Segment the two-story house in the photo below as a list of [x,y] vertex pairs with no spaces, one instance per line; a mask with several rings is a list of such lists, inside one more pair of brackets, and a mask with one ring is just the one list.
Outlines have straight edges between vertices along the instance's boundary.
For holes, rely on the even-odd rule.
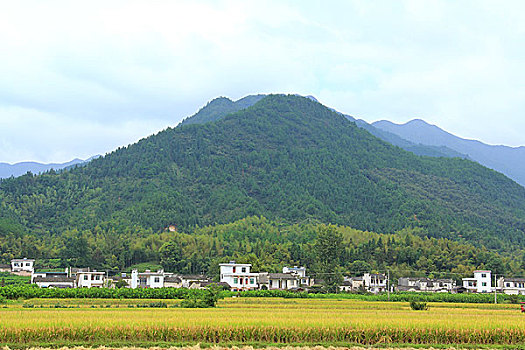
[[160,288],[164,287],[164,281],[165,275],[163,270],[161,270],[154,272],[147,270],[145,272],[139,273],[138,270],[133,270],[131,274],[130,287],[133,288]]
[[259,273],[251,273],[252,264],[239,264],[234,261],[230,261],[232,262],[219,264],[220,268],[220,282],[224,282],[228,284],[233,291],[240,291],[258,289],[259,284],[258,283]]
[[473,278],[462,278],[463,286],[468,292],[481,293],[488,293],[493,292],[491,277],[491,270],[475,270]]
[[364,286],[367,291],[375,294],[380,293],[386,292],[387,288],[388,280],[386,276],[382,274],[365,273],[363,276],[363,282]]
[[300,267],[296,266],[292,267],[285,267],[287,266],[283,267],[283,273],[290,273],[297,276],[299,278],[299,282],[300,286],[310,286],[311,284],[311,279],[310,277],[306,275],[306,267]]
[[94,271],[84,270],[78,270],[76,273],[76,284],[78,288],[99,288],[104,287],[106,280],[105,276],[105,272],[93,270]]

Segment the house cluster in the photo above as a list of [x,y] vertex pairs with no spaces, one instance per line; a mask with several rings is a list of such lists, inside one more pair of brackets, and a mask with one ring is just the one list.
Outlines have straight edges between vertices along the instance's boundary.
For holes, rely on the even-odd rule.
[[31,276],[31,282],[42,288],[94,288],[107,287],[150,288],[160,288],[165,287],[199,289],[204,288],[214,282],[205,276],[199,275],[180,275],[164,272],[163,270],[155,271],[146,270],[144,273],[133,269],[131,273],[121,273],[120,275],[108,276],[106,272],[102,271],[92,270],[88,268],[81,269],[75,268],[67,268],[63,271],[51,271],[33,272]]
[[453,293],[458,291],[455,280],[451,279],[432,279],[423,277],[419,278],[403,277],[398,279],[397,291],[410,292],[446,292]]
[[225,283],[229,286],[232,291],[242,291],[260,289],[273,290],[277,289],[282,290],[301,290],[313,286],[313,279],[307,276],[305,267],[284,267],[281,273],[258,272],[260,273],[251,272],[252,264],[241,264],[231,261],[232,262],[220,264],[220,282]]
[[490,270],[476,270],[472,278],[463,278],[463,286],[468,292],[485,293],[497,292],[512,295],[525,295],[525,278],[512,278],[502,276],[496,279],[496,285],[492,287],[492,274]]
[[510,278],[502,276],[496,279],[496,285],[493,287],[493,279],[491,270],[475,270],[472,277],[466,278],[462,278],[462,285],[457,287],[455,279],[449,279],[410,278],[410,277],[399,278],[397,289],[399,291],[422,292],[438,292],[461,293],[492,293],[517,294],[525,295],[525,278]]
[[342,285],[340,286],[340,290],[346,292],[368,292],[376,294],[386,292],[389,287],[387,275],[380,274],[364,273],[363,277],[344,277]]
[[[114,287],[118,286],[132,288],[158,288],[165,287],[199,289],[205,288],[214,282],[209,278],[203,275],[183,275],[164,272],[164,270],[139,272],[138,270],[113,276],[108,276],[107,272],[94,270],[87,268],[69,268],[59,271],[34,271],[35,259],[12,259],[11,265],[0,265],[0,271],[7,271],[20,275],[31,276],[31,282],[43,288],[85,288]],[[305,267],[284,267],[281,273],[257,272],[251,272],[252,265],[232,262],[220,264],[220,286],[235,291],[241,291],[261,289],[268,290],[307,290],[318,284],[322,284],[322,280],[315,280],[307,275]],[[434,279],[423,277],[405,277],[399,278],[395,290],[408,292],[489,293],[497,292],[506,294],[525,295],[525,278],[510,278],[501,276],[497,279],[494,287],[492,273],[488,270],[476,270],[472,277],[462,279],[462,285],[457,287],[455,279]],[[340,291],[347,292],[358,292],[381,293],[394,290],[390,285],[387,276],[383,274],[365,273],[359,277],[344,277],[343,283],[339,287]]]

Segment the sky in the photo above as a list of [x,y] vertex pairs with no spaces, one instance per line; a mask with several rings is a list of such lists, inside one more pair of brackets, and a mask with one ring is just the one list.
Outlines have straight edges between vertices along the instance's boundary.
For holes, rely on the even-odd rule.
[[480,140],[490,144],[525,145],[525,5],[523,1],[435,1],[431,0],[393,1],[178,1],[22,1],[0,1],[0,162],[16,163],[21,161],[60,162],[106,153],[178,123],[219,95],[235,99],[254,93],[294,93],[314,96],[325,105],[369,122],[384,119],[399,123],[419,118],[462,137]]

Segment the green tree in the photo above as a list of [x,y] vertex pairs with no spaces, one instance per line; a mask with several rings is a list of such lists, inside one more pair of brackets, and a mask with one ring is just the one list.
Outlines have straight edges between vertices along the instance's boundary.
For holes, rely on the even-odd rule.
[[317,239],[314,246],[317,262],[316,275],[323,279],[326,292],[335,293],[339,292],[339,286],[343,281],[340,264],[340,258],[344,250],[343,247],[343,238],[340,232],[338,232],[337,227],[332,225],[321,225],[318,229]]
[[179,243],[175,241],[171,241],[166,243],[160,248],[161,264],[163,268],[167,271],[173,272],[177,272],[180,270],[181,266],[180,266],[182,258],[182,249]]

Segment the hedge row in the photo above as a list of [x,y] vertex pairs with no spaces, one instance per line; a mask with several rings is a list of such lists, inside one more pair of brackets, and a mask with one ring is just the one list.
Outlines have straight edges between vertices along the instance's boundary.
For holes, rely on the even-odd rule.
[[[69,289],[39,288],[34,285],[8,285],[0,288],[0,298],[10,299],[55,298],[53,299],[70,298],[120,299],[188,299],[202,297],[203,290],[182,288],[129,289],[125,288],[112,289],[108,288],[73,288]],[[254,290],[256,291],[235,292],[225,291],[221,292],[221,297],[229,297],[235,295],[242,297],[269,297],[292,298],[349,299],[373,301],[428,302],[478,303],[494,303],[494,294],[462,294],[440,293],[422,293],[406,292],[386,294],[353,294],[349,293],[331,294],[324,294],[275,290]],[[498,293],[498,303],[525,301],[525,296],[510,296]]]

